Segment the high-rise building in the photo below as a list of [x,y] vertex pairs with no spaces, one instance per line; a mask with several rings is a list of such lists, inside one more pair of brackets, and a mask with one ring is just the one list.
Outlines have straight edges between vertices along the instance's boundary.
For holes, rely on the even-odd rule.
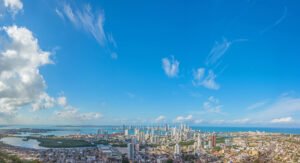
[[104,130],[103,135],[104,133],[104,138],[107,139],[109,139],[109,135],[107,130]]
[[135,128],[135,136],[138,136],[140,131],[139,130],[138,128]]
[[168,125],[166,123],[164,128],[165,132],[169,131],[168,130]]
[[175,150],[174,153],[178,155],[182,154],[181,153],[181,148],[180,144],[177,143],[175,146]]
[[128,150],[128,158],[129,160],[133,160],[134,158],[134,144],[133,143],[129,143],[127,144]]
[[129,130],[127,129],[125,129],[124,134],[126,136],[130,135],[129,134]]
[[216,147],[216,135],[214,133],[211,137],[212,145],[212,147]]
[[231,146],[230,139],[225,139],[225,145],[227,146]]
[[197,148],[201,148],[202,142],[200,132],[198,135],[197,146]]
[[208,148],[212,148],[212,141],[210,139],[208,142]]

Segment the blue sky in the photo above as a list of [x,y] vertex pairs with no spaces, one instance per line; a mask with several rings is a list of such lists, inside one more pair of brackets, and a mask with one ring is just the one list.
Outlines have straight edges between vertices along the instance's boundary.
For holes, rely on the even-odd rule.
[[299,69],[300,61],[299,2],[278,0],[272,1],[257,1],[253,0],[231,1],[216,0],[208,1],[148,1],[132,0],[128,1],[114,0],[89,1],[1,0],[0,15],[0,43],[0,122],[4,124],[8,123],[47,124],[139,124],[188,123],[192,125],[215,126],[258,126],[297,127],[300,122],[300,73]]

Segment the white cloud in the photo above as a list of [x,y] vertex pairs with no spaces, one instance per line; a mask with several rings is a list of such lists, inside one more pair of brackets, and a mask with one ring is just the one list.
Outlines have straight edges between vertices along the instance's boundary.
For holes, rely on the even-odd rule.
[[[78,23],[77,19],[74,14],[70,6],[71,5],[66,4],[65,6],[64,4],[64,12],[68,19],[73,23],[78,26],[80,24],[76,24]],[[55,10],[60,11],[58,9]]]
[[249,118],[245,118],[243,119],[238,119],[230,121],[233,123],[244,123],[249,122],[250,119]]
[[4,0],[4,6],[10,10],[12,13],[14,17],[21,9],[22,11],[23,5],[23,3],[19,0]]
[[216,98],[212,96],[211,95],[208,99],[209,101],[217,104],[219,103],[219,100]]
[[155,120],[156,124],[157,123],[166,119],[166,117],[161,115],[162,116],[157,117]]
[[210,70],[208,71],[208,75],[205,77],[204,78],[205,74],[205,70],[204,68],[200,68],[196,71],[194,71],[194,80],[192,82],[194,86],[203,86],[207,88],[212,89],[218,90],[220,88],[219,83],[218,85],[215,81],[216,76],[212,70]]
[[205,68],[200,68],[198,69],[196,70],[198,71],[194,71],[193,75],[194,73],[194,79],[200,81],[203,79],[205,72]]
[[56,8],[55,11],[58,16],[62,19],[64,19],[64,16],[62,12]]
[[189,121],[193,118],[192,115],[188,115],[187,117],[179,116],[176,118],[175,122],[180,122]]
[[57,98],[57,102],[60,106],[65,107],[68,105],[67,102],[67,101],[66,97],[62,96]]
[[172,55],[171,59],[165,58],[162,59],[163,68],[165,72],[168,77],[176,77],[178,75],[179,71],[179,62],[177,60],[176,61]]
[[35,111],[43,109],[52,108],[55,104],[55,100],[52,96],[51,98],[47,93],[43,93],[40,95],[40,99],[35,103],[33,105],[32,111]]
[[220,88],[220,87],[215,81],[216,76],[211,69],[210,71],[209,69],[209,73],[203,81],[202,84],[204,87],[211,89],[216,89],[216,90]]
[[54,102],[54,99],[50,97],[45,93],[46,85],[42,75],[39,72],[40,66],[46,65],[52,63],[50,59],[50,52],[47,52],[40,49],[38,44],[38,40],[33,36],[31,31],[24,27],[18,27],[14,25],[1,28],[1,30],[5,31],[11,41],[4,51],[0,52],[0,115],[15,115],[19,109],[20,109],[24,106],[31,104],[33,105],[33,110],[37,110],[45,108],[52,107]]
[[116,49],[117,45],[117,44],[112,34],[110,34],[112,33],[108,34],[108,38],[109,42],[111,42]]
[[283,118],[275,119],[271,120],[271,123],[284,123],[291,122],[293,119],[290,117],[287,117]]
[[98,42],[100,45],[105,46],[105,44],[107,40],[106,35],[104,31],[104,19],[105,21],[104,15],[105,14],[101,13],[97,16],[96,16],[91,12],[91,8],[90,5],[86,5],[82,11],[77,10],[77,19],[81,24],[83,28],[87,31],[91,33]]
[[76,120],[83,121],[97,119],[104,117],[100,114],[98,113],[79,113],[77,108],[69,108],[69,109],[62,111],[54,111],[54,114],[60,118],[64,119],[65,120],[78,121]]
[[223,42],[220,42],[216,41],[215,44],[209,54],[206,61],[206,65],[211,65],[216,63],[217,61],[218,60],[224,55],[231,45],[231,42],[227,41],[224,37],[222,41]]
[[63,107],[63,110],[61,111],[54,111],[54,114],[59,118],[65,119],[68,120],[77,120],[84,121],[89,120],[102,118],[103,116],[101,114],[92,112],[86,113],[79,113],[79,109],[74,107],[70,105],[68,105],[67,98],[63,96],[62,96],[58,98],[57,101],[58,104]]
[[219,100],[216,98],[212,96],[211,96],[207,99],[209,100],[203,103],[204,111],[205,112],[199,112],[202,113],[218,113],[222,114],[224,113],[220,110],[223,108],[223,105],[217,105],[219,104]]

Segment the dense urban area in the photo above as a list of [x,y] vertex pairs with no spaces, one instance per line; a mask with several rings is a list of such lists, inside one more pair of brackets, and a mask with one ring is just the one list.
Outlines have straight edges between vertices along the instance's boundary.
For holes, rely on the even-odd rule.
[[[9,145],[1,142],[0,155],[0,162],[49,162],[72,163],[81,163],[88,162],[93,163],[144,162],[167,163],[176,163],[185,162],[189,163],[196,162],[231,162],[235,163],[242,162],[300,162],[300,135],[294,134],[270,133],[255,131],[257,132],[224,132],[220,133],[208,132],[203,132],[191,129],[188,125],[182,125],[175,127],[169,127],[169,124],[164,126],[150,127],[122,126],[118,128],[119,132],[110,133],[104,129],[99,129],[97,134],[79,134],[65,136],[43,135],[38,132],[48,132],[41,130],[39,131],[33,130],[31,136],[21,136],[24,141],[33,139],[38,141],[40,146],[45,147],[44,149],[35,149]],[[5,130],[1,132],[1,137],[20,137],[16,133],[21,132],[18,130]]]

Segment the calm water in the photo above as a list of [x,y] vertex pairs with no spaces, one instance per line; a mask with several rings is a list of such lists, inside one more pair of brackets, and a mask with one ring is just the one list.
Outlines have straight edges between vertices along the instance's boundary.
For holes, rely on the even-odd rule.
[[[0,126],[0,129],[9,129],[26,128],[47,129],[58,129],[62,131],[52,131],[44,133],[40,133],[40,134],[45,135],[52,135],[63,136],[80,133],[81,134],[96,134],[98,130],[99,129],[104,130],[108,130],[109,135],[110,134],[112,133],[123,132],[122,130],[116,130],[111,128],[113,127],[98,127],[94,126],[90,127],[68,127],[48,126],[39,126],[34,126]],[[257,127],[204,127],[192,126],[191,128],[196,130],[200,130],[204,132],[240,132],[240,131],[244,132],[251,131],[270,132],[275,133],[300,134],[300,128],[277,128]],[[21,136],[27,136],[34,133],[21,133]],[[132,134],[133,134],[133,130],[128,131]]]
[[1,139],[0,139],[3,143],[8,144],[14,146],[24,147],[28,148],[41,149],[47,149],[47,148],[39,146],[39,142],[37,140],[31,139],[30,139],[26,141],[23,140],[23,138],[13,137],[6,137]]

